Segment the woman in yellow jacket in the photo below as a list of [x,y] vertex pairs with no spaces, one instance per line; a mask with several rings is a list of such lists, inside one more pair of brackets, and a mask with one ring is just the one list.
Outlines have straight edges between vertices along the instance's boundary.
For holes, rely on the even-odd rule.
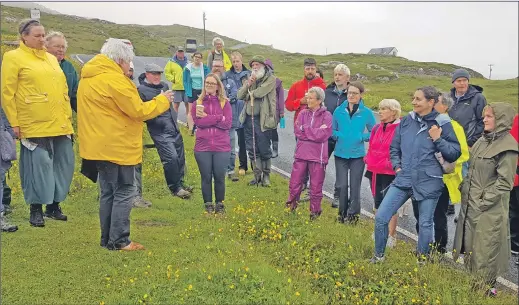
[[124,250],[129,251],[145,249],[142,245],[130,240],[130,214],[137,189],[135,183],[135,169],[142,161],[142,143],[143,121],[154,118],[170,109],[170,102],[172,98],[172,91],[164,92],[145,104],[141,99],[136,86],[125,74],[129,71],[134,54],[130,47],[118,39],[109,39],[101,49],[101,53],[86,63],[82,69],[78,92],[78,127],[80,155],[83,160],[81,172],[95,183],[99,177],[100,191],[100,204],[101,246],[111,250]]
[[30,225],[37,227],[43,227],[45,223],[43,216],[42,205],[46,205],[45,216],[53,219],[67,221],[67,216],[63,215],[59,204],[64,201],[69,191],[74,171],[74,157],[72,139],[73,130],[71,120],[72,112],[69,99],[66,79],[56,58],[45,50],[44,44],[45,30],[38,20],[29,20],[21,23],[19,28],[20,40],[20,46],[15,50],[10,51],[4,54],[1,75],[2,106],[17,138],[21,139],[20,162],[20,178],[25,200],[30,206]]

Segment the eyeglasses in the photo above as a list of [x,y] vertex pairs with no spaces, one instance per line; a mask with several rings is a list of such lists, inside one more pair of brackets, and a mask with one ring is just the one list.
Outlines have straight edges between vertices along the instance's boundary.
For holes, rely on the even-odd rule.
[[210,82],[205,82],[206,85],[211,86],[216,86],[217,84],[218,83]]
[[194,58],[201,59],[203,58],[200,56],[194,56]]
[[225,66],[221,65],[213,65],[213,67],[219,68],[223,68]]
[[356,96],[360,94],[361,93],[355,92],[348,92],[347,95],[354,96]]

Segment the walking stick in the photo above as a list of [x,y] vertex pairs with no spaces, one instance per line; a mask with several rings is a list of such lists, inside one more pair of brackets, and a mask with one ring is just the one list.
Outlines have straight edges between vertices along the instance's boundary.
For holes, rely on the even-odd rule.
[[[252,116],[251,114],[252,126],[252,140],[253,152],[254,166],[257,167],[256,156],[256,152],[255,133],[254,112],[254,98],[251,91],[249,90],[248,90],[251,100],[251,109]],[[256,186],[258,186],[259,185],[259,181],[257,181]]]

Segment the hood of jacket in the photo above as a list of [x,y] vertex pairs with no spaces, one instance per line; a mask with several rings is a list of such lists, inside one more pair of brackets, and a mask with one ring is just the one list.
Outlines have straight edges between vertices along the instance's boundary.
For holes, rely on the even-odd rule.
[[182,69],[186,66],[188,62],[187,57],[185,57],[185,55],[183,60],[178,59],[177,55],[173,56],[170,60],[174,61],[174,62],[181,66]]
[[229,69],[229,71],[235,74],[243,73],[246,72],[244,73],[250,72],[243,63],[242,66],[242,71],[238,72],[237,73],[234,67],[234,66]]
[[102,54],[98,54],[91,59],[88,63],[84,65],[81,71],[81,78],[89,78],[94,77],[101,74],[124,74],[123,70],[117,63],[106,56]]
[[[483,92],[483,88],[480,86],[471,84],[468,89],[466,93],[461,97],[460,96],[460,101],[467,100],[473,98],[476,94],[481,93]],[[456,95],[455,97],[456,91],[456,89],[455,88],[451,88],[451,95],[453,98],[455,102],[456,100]]]
[[510,105],[506,103],[499,102],[493,103],[488,105],[488,107],[492,108],[495,118],[495,129],[490,132],[484,132],[483,135],[487,140],[493,140],[509,133],[512,127],[512,126],[516,112],[514,108]]

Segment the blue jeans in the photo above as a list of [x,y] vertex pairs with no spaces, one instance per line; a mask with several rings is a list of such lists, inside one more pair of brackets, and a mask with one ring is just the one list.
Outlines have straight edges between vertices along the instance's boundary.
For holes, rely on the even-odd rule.
[[[380,257],[384,255],[385,250],[388,237],[388,225],[393,215],[395,215],[400,207],[410,198],[412,197],[412,189],[402,189],[392,185],[388,190],[377,212],[375,219],[375,255]],[[430,199],[425,199],[420,201],[416,201],[419,211],[419,228],[417,248],[417,254],[428,254],[430,250],[430,245],[434,240],[434,223],[433,221],[434,213],[440,194],[438,194],[438,197]]]
[[3,183],[5,183],[5,175],[11,166],[11,161],[7,162],[4,161],[0,159],[0,213],[3,213],[4,211],[4,206],[2,201],[3,199],[4,186]]

